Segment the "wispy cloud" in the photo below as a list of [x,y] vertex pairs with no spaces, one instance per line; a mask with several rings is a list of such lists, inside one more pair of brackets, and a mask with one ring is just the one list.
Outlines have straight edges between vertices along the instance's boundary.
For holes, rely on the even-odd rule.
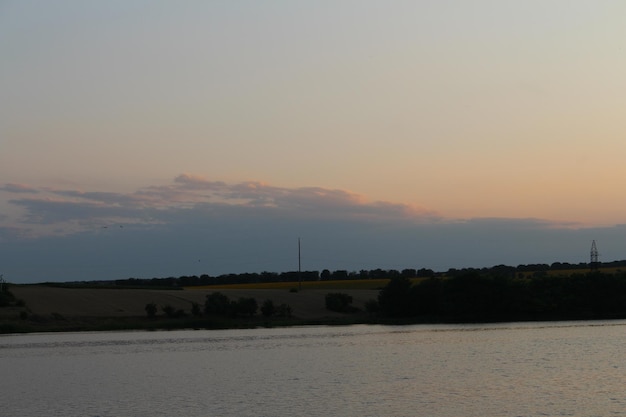
[[[343,190],[314,187],[286,188],[253,181],[230,184],[220,181],[214,181],[198,176],[184,174],[175,178],[169,185],[144,187],[132,193],[124,193],[62,189],[38,188],[26,185],[5,184],[0,190],[12,193],[13,197],[8,202],[24,211],[17,221],[20,228],[30,230],[31,235],[44,234],[54,229],[56,233],[72,233],[101,224],[116,222],[140,224],[167,223],[178,222],[183,216],[187,222],[200,221],[207,216],[257,215],[261,213],[289,218],[341,220],[394,221],[428,222],[441,218],[434,211],[407,204],[378,201],[370,202],[360,195]],[[28,197],[20,197],[13,193],[27,193]]]
[[36,188],[23,184],[11,183],[7,183],[1,186],[0,187],[0,191],[3,191],[13,193],[31,193],[35,194],[39,192]]
[[584,224],[577,222],[557,221],[544,219],[532,218],[485,217],[480,218],[475,218],[460,220],[460,222],[477,226],[499,226],[511,229],[522,229],[537,228],[541,229],[552,228],[582,228]]
[[34,281],[48,279],[106,279],[207,273],[212,274],[266,270],[281,271],[294,269],[293,245],[295,237],[304,237],[306,252],[305,269],[357,269],[421,267],[443,270],[449,267],[478,267],[505,264],[567,262],[584,262],[591,239],[597,239],[607,260],[624,259],[619,250],[624,246],[624,226],[600,229],[589,229],[541,219],[490,218],[456,219],[443,218],[433,211],[407,204],[368,200],[363,196],[344,190],[315,187],[287,188],[253,181],[230,184],[189,175],[181,175],[165,185],[145,187],[129,193],[24,187],[30,192],[13,192],[14,187],[2,186],[0,191],[11,198],[0,203],[12,205],[11,214],[0,216],[0,241],[2,245],[3,267],[9,275]]

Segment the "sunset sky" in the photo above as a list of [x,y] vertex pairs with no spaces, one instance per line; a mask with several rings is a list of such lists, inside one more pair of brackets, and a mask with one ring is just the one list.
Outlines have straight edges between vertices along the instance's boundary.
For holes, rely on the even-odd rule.
[[303,239],[303,269],[450,268],[561,262],[587,262],[592,238],[597,241],[602,261],[626,259],[626,117],[626,1],[541,0],[334,1],[7,1],[0,2],[0,272],[10,282],[105,279],[297,270],[297,238]]

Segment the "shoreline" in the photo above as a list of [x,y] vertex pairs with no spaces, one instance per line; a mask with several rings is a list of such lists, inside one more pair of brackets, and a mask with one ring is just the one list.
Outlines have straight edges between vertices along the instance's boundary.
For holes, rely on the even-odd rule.
[[382,317],[360,312],[358,313],[345,313],[341,316],[312,318],[304,319],[295,317],[289,318],[268,318],[258,315],[249,318],[221,317],[216,316],[195,318],[191,317],[177,318],[160,317],[156,318],[138,317],[90,317],[52,318],[36,321],[12,320],[1,320],[0,325],[0,336],[17,334],[76,332],[135,331],[203,330],[215,330],[319,326],[383,325],[388,326],[431,325],[465,325],[511,323],[556,323],[561,322],[626,320],[626,315],[579,315],[496,317],[428,317],[398,318]]
[[[377,297],[379,291],[371,289],[304,289],[295,293],[286,289],[230,288],[207,288],[175,290],[134,289],[61,288],[41,285],[12,286],[11,291],[22,304],[0,308],[0,334],[13,334],[59,332],[119,331],[130,330],[233,329],[285,327],[315,325],[329,326],[367,324],[377,325],[457,324],[578,321],[585,320],[617,320],[626,319],[626,314],[595,314],[588,312],[572,314],[528,314],[500,315],[470,314],[451,316],[386,317],[365,312],[365,302]],[[287,304],[292,308],[292,317],[266,317],[258,313],[251,317],[234,317],[205,314],[199,317],[190,314],[193,302],[203,306],[207,295],[219,291],[235,301],[240,297],[254,298],[260,307],[265,300],[272,300],[276,305]],[[354,312],[339,313],[327,310],[325,306],[325,295],[330,292],[346,293],[353,297]],[[161,311],[165,305],[184,311],[184,316],[175,318],[168,317]],[[152,319],[147,316],[145,309],[146,303],[155,303],[159,309],[158,315]]]

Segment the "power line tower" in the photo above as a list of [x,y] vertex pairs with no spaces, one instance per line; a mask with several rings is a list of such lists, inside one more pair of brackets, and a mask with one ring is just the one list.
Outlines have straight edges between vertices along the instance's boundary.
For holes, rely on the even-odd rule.
[[599,255],[596,244],[596,243],[595,239],[594,241],[593,239],[590,252],[590,269],[593,271],[597,271],[599,266],[599,260],[598,262]]

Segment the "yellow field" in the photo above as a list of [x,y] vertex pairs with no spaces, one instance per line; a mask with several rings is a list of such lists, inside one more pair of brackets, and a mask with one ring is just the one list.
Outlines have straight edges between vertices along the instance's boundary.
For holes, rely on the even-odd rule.
[[[581,268],[579,269],[552,270],[547,272],[549,276],[568,276],[574,274],[584,274],[590,272],[590,268]],[[613,274],[624,271],[625,267],[600,267],[597,271],[608,274]]]
[[[388,283],[390,279],[360,279],[358,280],[342,280],[320,281],[303,281],[301,284],[301,289],[332,290],[376,290],[385,287]],[[297,282],[272,282],[268,283],[227,284],[219,285],[197,286],[189,287],[185,287],[186,290],[196,290],[239,289],[300,289],[300,284]],[[410,280],[414,283],[421,282],[424,278],[413,278]]]
[[384,287],[390,281],[387,279],[364,279],[362,280],[346,280],[324,281],[303,281],[301,285],[297,282],[281,282],[259,283],[234,284],[214,285],[203,286],[185,287],[186,290],[206,290],[229,289],[283,289],[287,290],[292,289],[321,289],[325,290],[358,289],[378,289]]

